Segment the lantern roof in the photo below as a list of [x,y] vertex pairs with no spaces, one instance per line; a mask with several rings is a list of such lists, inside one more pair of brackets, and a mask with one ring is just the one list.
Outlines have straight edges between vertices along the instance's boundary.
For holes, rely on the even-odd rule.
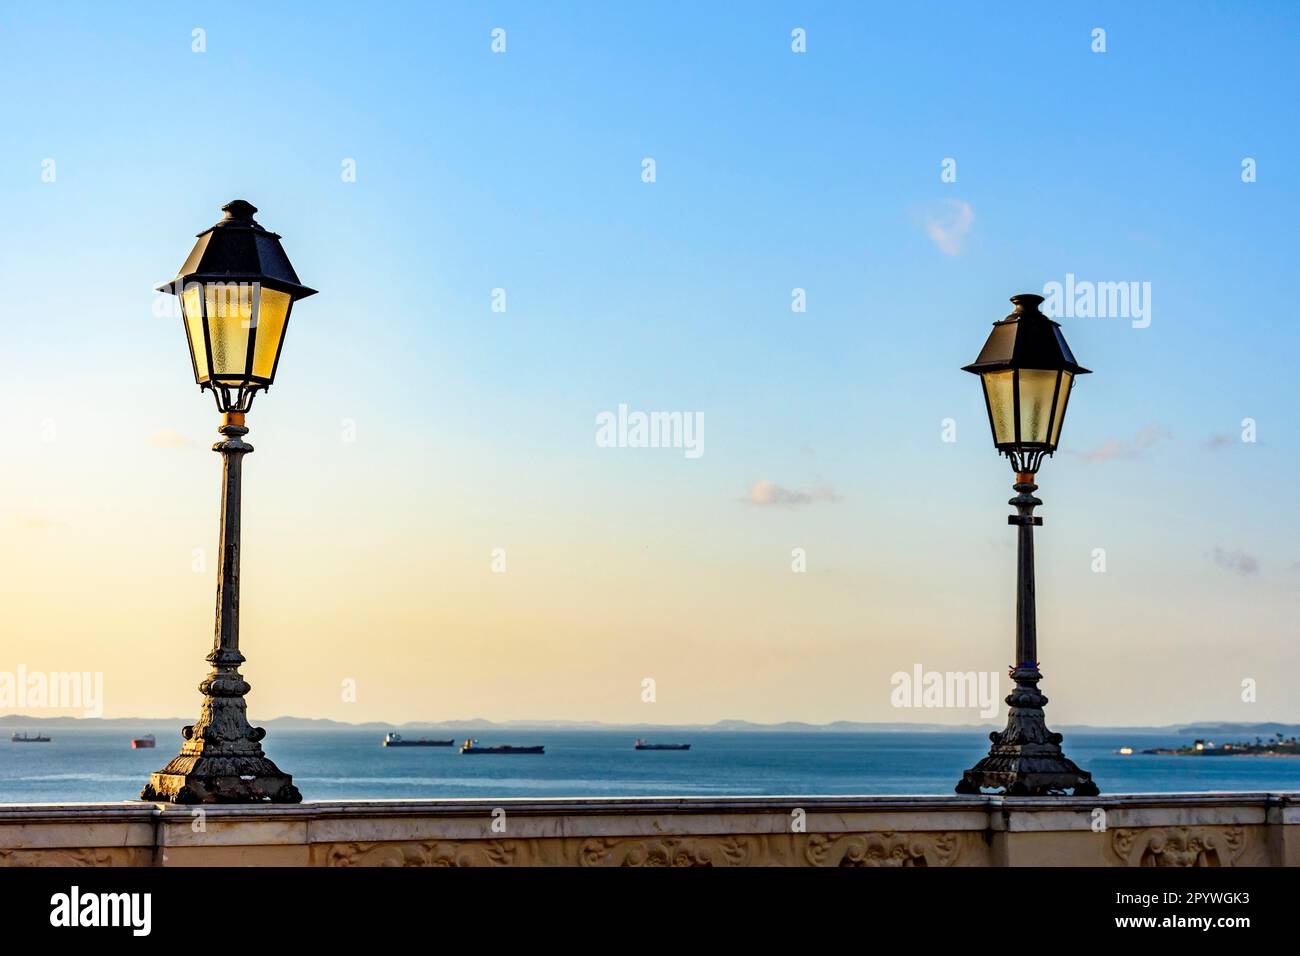
[[975,362],[962,369],[977,374],[1010,369],[1066,370],[1076,375],[1090,374],[1090,370],[1078,365],[1064,337],[1059,324],[1042,313],[1038,306],[1045,300],[1038,294],[1023,293],[1010,297],[1015,307],[1014,312],[993,324],[993,329]]
[[312,295],[317,291],[302,285],[281,244],[279,235],[269,231],[253,219],[257,208],[240,198],[223,205],[224,218],[197,236],[197,241],[175,279],[161,285],[156,289],[179,295],[188,282],[258,282],[291,295],[295,300]]

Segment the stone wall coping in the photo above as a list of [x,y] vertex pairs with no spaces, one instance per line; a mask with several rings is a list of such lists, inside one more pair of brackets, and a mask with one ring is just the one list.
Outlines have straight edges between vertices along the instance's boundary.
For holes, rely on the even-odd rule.
[[[694,865],[1159,865],[1263,865],[1300,865],[1300,793],[1287,792],[1110,794],[1093,798],[973,795],[867,796],[821,795],[753,796],[402,799],[305,802],[297,805],[204,805],[197,807],[147,802],[0,804],[0,865],[289,865],[619,865],[686,861]],[[509,828],[495,826],[504,810]]]
[[[527,797],[310,801],[294,805],[202,805],[209,820],[287,821],[343,816],[480,816],[498,807],[524,815],[615,815],[786,812],[798,807],[810,812],[958,812],[995,813],[1090,812],[1098,806],[1108,811],[1120,809],[1194,809],[1219,807],[1277,809],[1292,823],[1300,809],[1300,792],[1219,792],[1114,794],[1095,797],[1010,797],[994,795],[823,795],[573,798],[539,798]],[[0,804],[0,823],[58,822],[63,820],[177,823],[192,816],[193,807],[140,801],[107,803],[58,803]]]

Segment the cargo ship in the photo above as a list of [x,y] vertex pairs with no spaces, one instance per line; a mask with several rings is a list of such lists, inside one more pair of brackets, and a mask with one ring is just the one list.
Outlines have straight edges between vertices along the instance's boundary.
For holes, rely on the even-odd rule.
[[635,742],[634,749],[639,750],[650,750],[685,751],[690,749],[690,744],[677,743],[659,744],[649,743],[642,739],[638,738]]
[[132,739],[131,744],[132,749],[153,749],[156,745],[155,737],[151,734],[146,734],[144,736]]
[[387,747],[451,747],[454,743],[454,738],[444,740],[423,738],[411,740],[403,739],[399,733],[387,733],[382,742],[382,746]]
[[35,736],[30,736],[25,732],[20,734],[16,732],[11,735],[11,742],[17,743],[24,742],[50,742],[51,738],[47,736],[43,735],[38,732]]
[[510,745],[480,746],[477,739],[467,739],[460,748],[460,754],[544,754],[544,746],[518,746]]

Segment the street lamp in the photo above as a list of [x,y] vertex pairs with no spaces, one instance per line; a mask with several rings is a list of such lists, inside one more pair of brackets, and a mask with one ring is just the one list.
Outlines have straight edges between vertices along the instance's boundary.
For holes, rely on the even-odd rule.
[[991,752],[963,775],[955,790],[959,793],[979,793],[983,787],[1015,795],[1060,794],[1070,790],[1079,797],[1099,794],[1093,779],[1065,756],[1060,745],[1062,736],[1047,729],[1042,707],[1049,701],[1037,688],[1041,677],[1037,655],[1033,542],[1033,527],[1043,522],[1031,512],[1043,502],[1034,496],[1036,474],[1044,456],[1051,456],[1057,448],[1071,390],[1076,377],[1090,372],[1076,363],[1058,324],[1038,311],[1043,296],[1022,293],[1011,298],[1016,310],[995,325],[976,362],[962,369],[980,375],[995,447],[1008,457],[1017,476],[1013,489],[1019,493],[1008,502],[1018,510],[1007,522],[1019,526],[1015,664],[1010,674],[1016,685],[1006,700],[1009,708],[1006,730],[990,733]]
[[240,199],[222,206],[226,217],[201,234],[177,277],[157,289],[178,295],[196,383],[213,394],[223,419],[218,431],[225,439],[212,446],[223,458],[221,529],[214,648],[206,658],[213,668],[198,688],[205,695],[198,722],[182,729],[182,752],[152,776],[141,792],[142,799],[187,804],[200,803],[301,802],[301,795],[292,782],[262,751],[265,729],[248,724],[244,697],[250,688],[237,669],[245,660],[239,650],[239,590],[242,457],[254,450],[242,437],[249,432],[244,423],[255,394],[273,383],[292,304],[316,291],[301,285],[276,235],[254,221],[255,207]]

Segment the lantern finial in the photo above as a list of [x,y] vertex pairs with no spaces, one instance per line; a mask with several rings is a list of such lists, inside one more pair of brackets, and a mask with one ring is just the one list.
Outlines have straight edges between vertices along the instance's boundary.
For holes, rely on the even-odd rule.
[[1020,293],[1010,297],[1010,301],[1016,305],[1015,313],[1019,314],[1034,313],[1041,314],[1038,307],[1044,300],[1043,296],[1031,293]]
[[224,221],[252,221],[258,209],[246,200],[236,199],[220,207],[225,214]]

